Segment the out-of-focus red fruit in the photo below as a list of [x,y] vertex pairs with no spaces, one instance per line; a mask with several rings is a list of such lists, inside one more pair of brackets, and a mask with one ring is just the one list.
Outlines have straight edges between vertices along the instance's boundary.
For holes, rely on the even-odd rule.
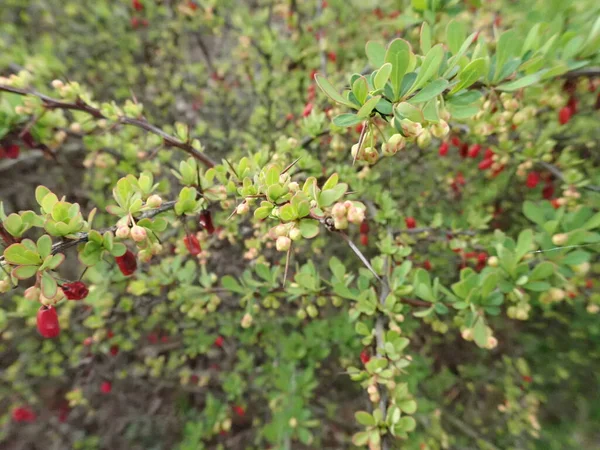
[[526,182],[526,186],[531,189],[535,188],[539,183],[540,181],[540,174],[537,172],[533,171],[528,174]]
[[423,268],[428,271],[430,271],[432,269],[432,265],[430,261],[428,260],[426,260],[423,264]]
[[188,235],[184,237],[183,241],[188,251],[191,255],[195,256],[201,253],[201,247],[199,242],[196,236],[194,235]]
[[29,408],[25,406],[21,406],[16,408],[12,410],[12,417],[13,421],[20,423],[33,423],[36,418],[36,414]]
[[566,106],[562,108],[561,108],[559,112],[558,118],[560,124],[564,125],[569,122],[570,119],[572,115],[572,111],[570,107]]
[[116,356],[119,352],[119,346],[117,345],[112,345],[110,348],[110,352],[112,356]]
[[487,259],[487,255],[485,252],[481,252],[477,255],[477,259],[479,263],[486,263]]
[[361,361],[363,364],[367,364],[370,360],[371,357],[368,349],[366,348],[365,348],[361,351],[360,356]]
[[63,291],[67,299],[72,300],[81,300],[88,296],[89,291],[87,287],[84,283],[80,281],[65,283],[62,286]]
[[138,27],[140,23],[139,19],[137,17],[133,17],[130,19],[130,23],[131,27],[135,29],[138,28]]
[[416,220],[412,217],[409,217],[405,218],[405,224],[408,229],[414,229],[416,226]]
[[362,233],[361,235],[360,233],[360,242],[362,246],[368,246],[369,239],[368,234],[366,234]]
[[449,150],[449,146],[448,142],[442,142],[440,145],[438,153],[439,153],[439,156],[445,156],[447,155]]
[[489,168],[493,165],[493,161],[490,157],[490,159],[485,159],[481,161],[478,165],[478,168],[481,170],[485,170]]
[[137,11],[142,11],[144,7],[141,1],[142,0],[132,0],[132,7]]
[[288,121],[292,121],[294,118],[294,117],[293,113],[288,113],[286,116],[286,120]]
[[112,386],[110,382],[109,381],[105,381],[101,383],[100,389],[103,394],[108,394],[111,392],[112,388]]
[[573,94],[569,99],[567,105],[571,110],[572,114],[576,114],[578,110],[578,100]]
[[245,415],[245,410],[242,406],[238,405],[236,405],[232,407],[232,408],[235,414],[239,417],[244,417]]
[[222,348],[224,343],[224,338],[221,336],[219,336],[215,339],[214,344],[214,345],[220,348]]
[[554,209],[559,209],[561,205],[560,204],[558,201],[558,199],[552,199],[551,201],[551,205],[552,205]]
[[450,141],[452,145],[456,147],[459,147],[463,144],[458,136],[452,136]]
[[463,143],[459,148],[459,153],[462,158],[466,158],[468,155],[469,147],[467,143]]
[[468,150],[468,157],[472,158],[476,158],[478,156],[481,149],[481,145],[477,144],[473,144]]
[[45,338],[52,338],[57,337],[60,333],[60,329],[57,312],[55,308],[51,306],[41,306],[37,314],[37,328],[40,334]]
[[490,148],[487,148],[485,151],[484,155],[484,159],[490,159],[495,155],[494,151]]
[[19,156],[20,152],[20,148],[17,144],[12,144],[5,147],[5,156],[10,159],[17,159]]
[[355,131],[360,134],[361,133],[362,133],[364,126],[365,125],[361,122],[355,126]]
[[137,268],[137,260],[135,254],[128,249],[125,254],[121,256],[115,257],[116,262],[119,268],[123,275],[128,276],[134,273]]
[[365,234],[369,233],[369,225],[367,220],[366,219],[362,221],[360,225],[360,232],[361,234]]
[[302,113],[303,117],[305,117],[309,116],[312,111],[313,107],[313,104],[311,103],[307,103],[304,108]]
[[549,200],[553,197],[555,190],[554,185],[550,183],[548,184],[546,184],[542,191],[543,198],[547,200]]

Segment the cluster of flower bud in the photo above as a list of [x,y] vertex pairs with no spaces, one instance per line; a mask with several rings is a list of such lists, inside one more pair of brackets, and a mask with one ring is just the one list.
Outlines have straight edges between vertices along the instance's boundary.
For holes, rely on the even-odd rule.
[[334,204],[331,210],[331,213],[334,220],[334,225],[336,229],[340,230],[348,228],[349,223],[356,224],[360,224],[364,221],[366,208],[361,202],[344,201],[346,202],[338,202]]
[[522,320],[523,321],[528,319],[531,308],[530,304],[525,302],[521,302],[516,305],[508,307],[507,310],[507,316],[512,319]]

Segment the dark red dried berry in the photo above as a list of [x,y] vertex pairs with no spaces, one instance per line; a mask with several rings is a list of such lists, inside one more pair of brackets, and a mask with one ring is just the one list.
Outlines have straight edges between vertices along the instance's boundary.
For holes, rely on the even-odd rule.
[[195,256],[201,253],[201,247],[199,242],[196,236],[194,235],[188,235],[184,237],[183,241],[188,251],[191,255]]
[[208,210],[202,210],[199,217],[199,222],[203,229],[207,231],[208,234],[213,234],[215,230],[212,219],[211,212]]
[[8,145],[5,149],[5,156],[10,159],[17,159],[19,156],[20,152],[20,148],[19,146],[15,144],[10,144],[12,145]]
[[45,338],[52,338],[57,337],[60,333],[60,329],[57,312],[55,308],[51,306],[43,306],[38,310],[37,317],[37,328],[40,334]]
[[62,286],[63,291],[67,299],[72,300],[81,300],[88,296],[89,291],[87,287],[84,283],[80,281],[65,283]]
[[120,270],[125,276],[129,276],[134,273],[137,268],[137,260],[135,254],[128,249],[125,254],[121,256],[116,257],[115,259]]
[[360,239],[361,245],[366,246],[368,246],[368,240],[369,242],[368,234],[360,234]]

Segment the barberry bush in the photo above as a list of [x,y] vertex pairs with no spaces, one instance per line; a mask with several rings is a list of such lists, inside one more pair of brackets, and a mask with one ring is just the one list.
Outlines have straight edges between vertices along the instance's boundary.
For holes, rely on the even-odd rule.
[[600,178],[598,162],[600,91],[600,3],[595,1],[321,0],[306,1],[174,0],[3,0],[0,12],[0,294],[0,442],[3,448],[150,449],[584,449],[598,448],[600,328],[599,322]]

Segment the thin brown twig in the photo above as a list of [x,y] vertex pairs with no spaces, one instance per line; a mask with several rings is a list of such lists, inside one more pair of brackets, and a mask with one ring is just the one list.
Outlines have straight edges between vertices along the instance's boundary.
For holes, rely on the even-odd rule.
[[[178,148],[182,150],[201,162],[207,167],[214,167],[216,164],[212,159],[197,150],[188,142],[184,142],[151,124],[145,119],[141,119],[124,116],[121,116],[117,121],[118,124],[128,125],[136,127],[161,137],[166,146]],[[60,109],[84,112],[98,119],[108,119],[99,109],[90,105],[79,99],[74,102],[68,102],[48,96],[32,89],[23,89],[1,84],[0,85],[0,91],[26,96],[33,96],[39,98],[48,109]]]

